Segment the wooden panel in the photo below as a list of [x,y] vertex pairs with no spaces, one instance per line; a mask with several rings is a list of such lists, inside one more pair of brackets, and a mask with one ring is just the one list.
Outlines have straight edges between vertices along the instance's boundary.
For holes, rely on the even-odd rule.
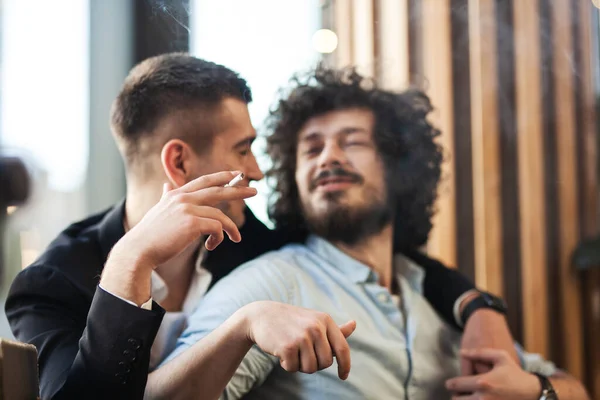
[[503,0],[496,2],[497,30],[497,46],[498,54],[497,61],[499,98],[500,152],[500,161],[502,173],[501,180],[501,203],[503,219],[502,239],[503,253],[503,269],[504,291],[508,307],[508,313],[507,317],[511,331],[518,342],[523,343],[523,333],[522,282],[520,269],[521,259],[520,221],[518,167],[518,153],[516,111],[515,61],[513,3],[520,0]]
[[548,356],[548,322],[546,256],[545,252],[544,193],[542,114],[540,71],[540,27],[537,0],[531,0],[526,2],[516,0],[513,5],[515,48],[515,64],[517,119],[518,161],[521,250],[521,260],[523,323],[524,346],[530,351]]
[[374,44],[374,36],[373,19],[374,15],[373,0],[353,0],[352,5],[353,21],[352,19],[353,49],[354,63],[358,68],[359,72],[369,77],[374,77],[375,71],[374,57],[375,53]]
[[[580,96],[580,109],[578,113],[582,141],[580,158],[583,162],[583,175],[580,179],[582,199],[582,232],[587,238],[598,234],[597,217],[597,193],[598,189],[596,169],[597,161],[597,138],[596,113],[594,89],[595,84],[591,65],[598,67],[598,60],[592,61],[591,56],[592,48],[590,15],[593,11],[590,2],[575,1],[575,10],[578,28],[575,42],[580,46],[579,51],[580,56],[579,65],[580,79],[578,87]],[[593,398],[600,398],[600,344],[598,340],[600,336],[600,270],[596,269],[583,274],[585,311],[586,351],[587,358],[586,365],[588,381],[587,386],[591,393]]]
[[352,8],[352,4],[350,0],[336,0],[333,7],[334,19],[334,29],[338,37],[338,46],[335,52],[335,65],[340,68],[349,66],[354,63],[353,48],[353,30],[352,19],[353,15]]
[[460,272],[473,281],[475,280],[475,260],[473,174],[471,122],[471,74],[469,62],[470,56],[469,23],[468,6],[469,0],[451,0],[452,48],[452,75],[453,87],[459,90],[453,90],[453,115],[461,117],[454,119],[454,148],[455,172],[456,234],[456,250],[457,266]]
[[410,80],[409,71],[409,29],[408,0],[378,0],[377,24],[379,43],[379,60],[377,60],[379,67],[379,81],[382,87],[391,90],[400,90],[406,88]]
[[454,155],[450,153],[454,147],[453,134],[453,110],[452,60],[450,13],[450,0],[423,0],[421,4],[422,8],[422,40],[423,74],[428,84],[427,90],[435,108],[430,121],[442,131],[440,142],[448,156],[443,168],[443,178],[439,190],[439,197],[436,207],[438,211],[433,220],[434,225],[426,250],[433,256],[438,258],[450,266],[456,266],[456,244],[455,183],[454,172],[455,168]]
[[579,278],[571,266],[570,257],[579,240],[577,166],[576,155],[577,147],[575,131],[574,84],[571,62],[573,53],[572,45],[571,12],[569,0],[551,2],[551,20],[553,44],[553,54],[554,112],[556,135],[556,148],[559,231],[559,275],[560,305],[561,321],[565,329],[562,333],[560,347],[565,368],[577,378],[583,379],[583,341]]
[[484,288],[498,295],[503,295],[503,278],[501,193],[500,149],[499,140],[497,59],[495,13],[494,0],[469,0],[469,25],[471,86],[471,109],[474,213],[475,231],[475,280],[478,287]]

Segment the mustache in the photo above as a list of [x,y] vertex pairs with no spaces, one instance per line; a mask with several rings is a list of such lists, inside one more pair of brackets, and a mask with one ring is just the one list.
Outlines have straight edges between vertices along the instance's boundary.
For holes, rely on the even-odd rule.
[[310,184],[310,190],[312,191],[317,187],[320,180],[328,178],[347,178],[354,182],[362,184],[364,180],[362,176],[356,173],[351,172],[339,167],[336,167],[331,169],[322,171],[319,175],[312,180]]

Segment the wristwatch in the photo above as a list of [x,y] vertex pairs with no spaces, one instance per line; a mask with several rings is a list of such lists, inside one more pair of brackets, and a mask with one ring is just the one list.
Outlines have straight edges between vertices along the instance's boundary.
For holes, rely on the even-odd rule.
[[503,299],[486,292],[478,291],[479,295],[468,303],[464,308],[461,315],[461,319],[464,326],[469,318],[476,310],[484,308],[492,309],[502,314],[506,315],[507,311],[507,306]]
[[549,379],[545,376],[538,373],[534,373],[538,378],[540,382],[541,386],[541,392],[539,400],[558,400],[558,396],[551,383]]

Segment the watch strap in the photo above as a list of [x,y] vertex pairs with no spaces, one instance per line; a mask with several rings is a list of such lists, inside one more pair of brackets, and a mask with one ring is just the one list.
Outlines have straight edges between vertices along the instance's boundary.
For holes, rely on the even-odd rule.
[[557,394],[552,385],[550,381],[547,377],[543,375],[538,373],[533,374],[539,379],[541,387],[540,400],[558,400]]
[[461,319],[464,327],[470,317],[475,311],[479,309],[484,308],[492,309],[502,314],[506,315],[507,309],[506,305],[503,300],[497,297],[485,292],[480,292],[479,296],[471,300],[464,308],[461,314]]

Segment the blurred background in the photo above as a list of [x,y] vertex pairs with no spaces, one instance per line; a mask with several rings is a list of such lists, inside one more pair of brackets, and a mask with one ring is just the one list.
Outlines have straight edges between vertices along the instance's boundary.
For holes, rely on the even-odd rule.
[[[434,228],[426,251],[469,276],[480,287],[505,297],[509,305],[509,322],[515,338],[530,351],[541,353],[586,382],[595,399],[600,397],[600,247],[598,217],[598,98],[600,94],[599,13],[597,0],[85,0],[0,0],[0,153],[22,158],[31,176],[31,195],[26,205],[7,208],[8,220],[4,239],[4,267],[0,288],[0,304],[15,274],[33,261],[56,234],[71,222],[110,206],[125,195],[124,168],[108,129],[109,108],[131,66],[150,56],[171,51],[184,51],[229,66],[247,79],[255,95],[250,114],[259,133],[266,134],[260,127],[277,92],[294,73],[304,71],[321,60],[335,66],[355,65],[386,88],[401,90],[410,86],[427,90],[436,108],[431,120],[443,131],[440,139],[448,154]],[[267,186],[259,182],[260,195],[248,203],[258,217],[269,224],[266,214]],[[0,337],[12,337],[4,313],[0,313]],[[263,141],[257,140],[255,150],[264,169],[270,164],[263,154]]]

